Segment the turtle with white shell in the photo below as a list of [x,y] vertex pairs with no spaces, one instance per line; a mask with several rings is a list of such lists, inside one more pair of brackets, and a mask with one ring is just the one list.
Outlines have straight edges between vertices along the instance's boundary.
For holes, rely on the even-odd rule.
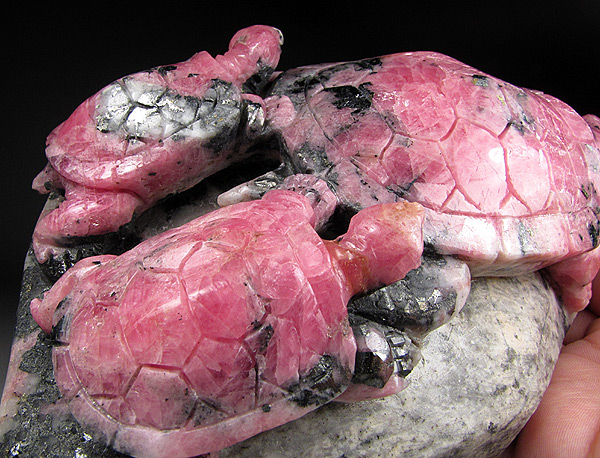
[[232,38],[227,53],[213,57],[206,51],[198,52],[186,61],[175,64],[159,66],[118,79],[86,100],[48,136],[46,150],[48,165],[34,180],[33,188],[43,193],[54,191],[62,196],[58,207],[42,213],[33,235],[33,246],[38,262],[43,263],[64,253],[64,247],[75,239],[114,232],[166,196],[181,192],[243,157],[255,138],[262,133],[264,117],[261,98],[256,95],[269,79],[279,60],[283,40],[280,30],[268,26],[256,25],[238,31]]

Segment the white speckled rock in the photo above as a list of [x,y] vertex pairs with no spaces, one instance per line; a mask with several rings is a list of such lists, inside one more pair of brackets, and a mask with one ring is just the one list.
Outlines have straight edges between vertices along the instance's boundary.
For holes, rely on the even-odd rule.
[[432,333],[425,339],[423,351],[424,359],[409,377],[411,384],[403,393],[385,399],[349,404],[330,404],[294,422],[262,434],[221,452],[221,458],[270,457],[297,457],[300,450],[303,457],[335,458],[342,457],[489,457],[499,453],[510,443],[535,410],[548,383],[560,350],[565,330],[565,317],[552,292],[538,274],[513,279],[485,278],[474,280],[471,296],[464,309],[453,321]]

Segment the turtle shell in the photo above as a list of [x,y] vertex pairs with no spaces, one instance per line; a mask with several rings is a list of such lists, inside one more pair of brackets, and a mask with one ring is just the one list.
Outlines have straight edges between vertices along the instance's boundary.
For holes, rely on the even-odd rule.
[[34,179],[33,188],[44,193],[52,189],[61,190],[66,200],[38,224],[34,236],[34,246],[38,260],[42,263],[55,253],[47,246],[61,246],[60,240],[66,237],[79,237],[113,232],[162,198],[189,188],[235,161],[243,159],[246,150],[262,130],[261,99],[251,92],[261,90],[278,63],[282,38],[278,29],[265,26],[252,26],[238,32],[233,38],[228,52],[214,58],[204,50],[181,63],[160,66],[121,78],[90,97],[48,136],[46,151],[48,166]]
[[[524,254],[545,251],[555,260],[571,252],[586,251],[597,244],[596,237],[600,153],[590,125],[565,103],[540,92],[516,87],[443,55],[429,52],[413,52],[354,62],[300,68],[282,73],[270,90],[270,95],[290,97],[296,111],[294,120],[280,129],[294,167],[301,172],[322,175],[332,184],[342,205],[363,208],[384,201],[407,200],[421,203],[428,211],[430,225],[444,224],[446,230],[429,230],[429,241],[453,253],[459,252],[475,257]],[[550,230],[551,223],[568,235],[568,245],[543,246],[536,243],[535,233],[539,229]],[[449,221],[460,221],[461,231],[444,234],[450,229]],[[507,225],[515,228],[515,234],[506,234]],[[496,234],[491,240],[486,236]]]
[[404,200],[421,203],[426,209],[425,243],[440,253],[457,255],[468,262],[474,275],[514,275],[538,269],[593,249],[598,243],[598,187],[600,183],[600,144],[594,134],[595,116],[583,118],[565,103],[541,92],[518,87],[486,74],[445,55],[431,52],[409,52],[351,62],[302,67],[281,73],[270,88],[269,115],[294,172],[315,174],[327,180],[335,191],[341,206],[353,212],[377,203]]
[[[417,204],[378,206],[356,218],[347,237],[339,241],[323,241],[314,230],[315,214],[307,197],[292,191],[274,190],[262,199],[221,209],[149,239],[120,256],[104,255],[87,258],[71,267],[41,299],[32,301],[32,316],[46,332],[52,332],[57,344],[53,351],[54,374],[64,400],[77,420],[94,436],[119,451],[139,457],[187,457],[218,450],[263,431],[295,419],[340,395],[351,384],[357,347],[348,320],[347,303],[353,294],[399,279],[419,264],[422,250],[421,226],[422,211]],[[400,220],[405,230],[398,230]]]

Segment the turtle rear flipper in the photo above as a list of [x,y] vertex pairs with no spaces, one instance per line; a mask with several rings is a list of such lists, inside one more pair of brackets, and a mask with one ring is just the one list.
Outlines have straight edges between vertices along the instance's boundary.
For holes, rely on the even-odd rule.
[[292,174],[287,164],[282,163],[279,167],[247,182],[239,185],[219,195],[217,201],[219,205],[223,207],[246,201],[261,199],[264,194],[270,190],[275,189],[280,187],[286,177]]
[[[33,233],[33,248],[37,259],[41,262],[46,262],[50,260],[57,260],[64,255],[70,245],[76,245],[78,237],[81,245],[85,237],[104,236],[104,241],[109,242],[108,233],[117,238],[121,238],[116,232],[125,227],[137,209],[143,206],[143,201],[134,193],[112,190],[94,189],[76,185],[71,185],[66,197],[53,209],[50,204],[42,213]],[[77,195],[76,199],[69,199],[70,194]]]
[[577,311],[583,309],[590,301],[592,294],[592,283],[600,265],[600,250],[596,248],[590,251],[562,261],[552,265],[543,270],[550,278],[550,282],[554,287],[559,298],[566,310],[574,318]]

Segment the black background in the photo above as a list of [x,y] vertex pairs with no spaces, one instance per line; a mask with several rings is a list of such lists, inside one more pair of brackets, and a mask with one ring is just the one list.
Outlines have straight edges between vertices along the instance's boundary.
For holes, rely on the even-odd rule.
[[301,65],[357,59],[397,52],[423,50],[442,52],[511,83],[544,91],[565,101],[582,114],[600,113],[600,72],[597,67],[600,56],[600,3],[596,0],[557,2],[466,1],[416,1],[372,2],[359,0],[359,4],[351,7],[352,2],[195,2],[191,6],[180,2],[146,2],[136,8],[105,2],[79,2],[80,7],[68,8],[46,2],[41,8],[24,2],[5,7],[2,28],[2,88],[0,94],[1,137],[0,148],[2,177],[0,231],[2,246],[0,286],[0,377],[3,381],[11,343],[23,261],[35,222],[45,199],[30,189],[31,180],[45,164],[44,151],[45,137],[85,99],[119,77],[155,66],[179,62],[204,49],[213,55],[225,52],[231,36],[240,28],[259,23],[277,26],[286,37],[279,69],[283,70]]

